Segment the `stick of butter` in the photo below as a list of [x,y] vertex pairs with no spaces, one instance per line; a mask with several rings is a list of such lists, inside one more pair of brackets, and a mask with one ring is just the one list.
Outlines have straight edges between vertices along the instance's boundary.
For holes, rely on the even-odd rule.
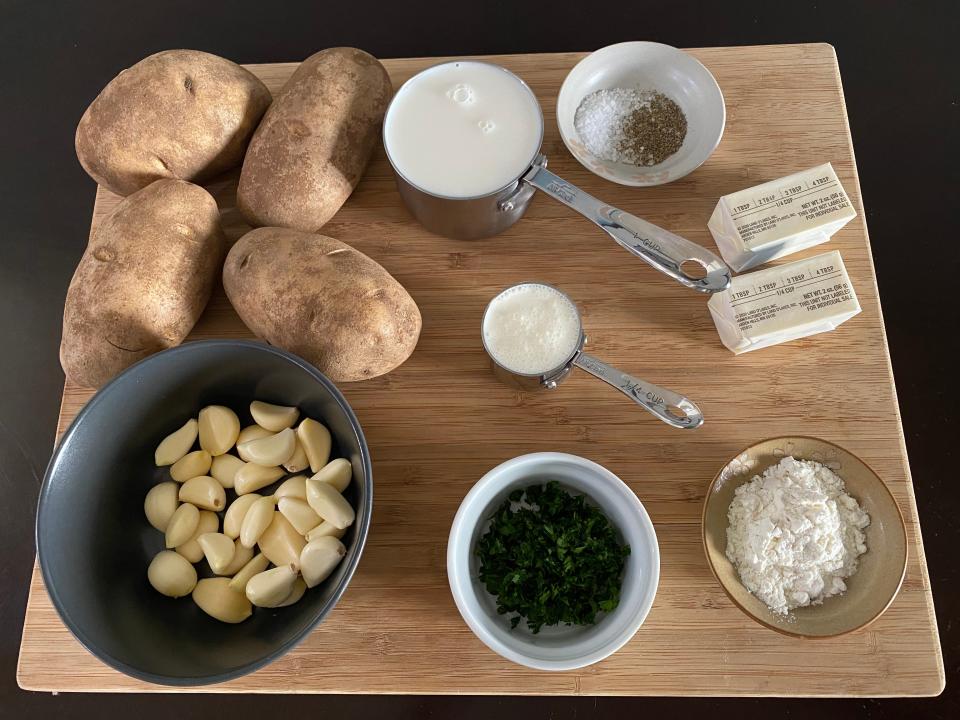
[[722,197],[707,224],[723,258],[735,271],[740,272],[771,260],[824,242],[857,215],[830,163],[826,164]]
[[860,312],[860,307],[839,252],[833,251],[810,258],[734,277],[728,290],[711,296],[708,306],[724,345],[737,354],[831,330]]

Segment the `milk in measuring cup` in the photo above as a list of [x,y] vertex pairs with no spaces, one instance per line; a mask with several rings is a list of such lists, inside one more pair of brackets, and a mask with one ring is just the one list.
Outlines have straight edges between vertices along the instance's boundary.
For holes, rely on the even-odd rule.
[[431,194],[456,198],[467,198],[491,194],[509,185],[525,172],[538,152],[542,137],[542,118],[539,106],[531,91],[517,78],[502,68],[482,62],[458,61],[430,68],[407,81],[396,94],[384,120],[384,141],[387,152],[395,168],[409,183]]

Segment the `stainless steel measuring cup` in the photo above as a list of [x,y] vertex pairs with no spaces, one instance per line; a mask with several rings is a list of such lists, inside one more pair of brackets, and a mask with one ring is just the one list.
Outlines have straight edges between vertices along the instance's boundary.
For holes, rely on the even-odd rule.
[[[547,158],[538,151],[530,160],[528,168],[506,186],[486,195],[465,198],[439,195],[420,188],[405,177],[392,158],[386,132],[390,111],[389,107],[385,116],[383,139],[387,157],[395,174],[399,193],[409,211],[428,230],[453,239],[473,240],[494,236],[520,220],[537,188],[570,207],[598,226],[625,249],[686,287],[705,293],[715,293],[729,288],[731,272],[720,258],[705,248],[622,210],[606,204],[547,170]],[[539,104],[534,94],[522,79],[502,67],[494,66],[509,75],[525,88],[539,110]],[[541,144],[543,135],[543,111],[539,115]],[[396,95],[404,91],[402,85]]]
[[[507,385],[527,390],[544,389],[556,389],[560,382],[566,378],[574,367],[578,367],[610,385],[667,424],[680,429],[694,429],[703,424],[704,418],[697,405],[682,395],[627,374],[583,351],[587,339],[583,329],[579,309],[570,297],[558,289],[545,283],[525,282],[508,287],[496,295],[486,306],[481,324],[481,337],[495,376]],[[526,285],[543,285],[551,288],[569,301],[576,310],[579,329],[579,341],[575,350],[562,364],[543,373],[531,374],[519,373],[500,363],[487,344],[484,330],[489,312],[496,301],[511,289]]]

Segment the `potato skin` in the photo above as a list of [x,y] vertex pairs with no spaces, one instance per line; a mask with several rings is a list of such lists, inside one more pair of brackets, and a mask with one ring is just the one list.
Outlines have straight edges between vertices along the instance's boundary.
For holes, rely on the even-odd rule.
[[251,225],[287,227],[312,232],[319,230],[341,207],[359,182],[379,137],[380,126],[392,93],[392,86],[386,70],[373,56],[354,48],[332,48],[317,53],[306,59],[288,80],[267,112],[250,143],[244,162],[238,189],[238,208]]
[[120,195],[128,195],[163,177],[201,182],[241,163],[248,142],[271,101],[270,91],[256,76],[233,62],[212,54],[191,50],[169,50],[149,56],[117,75],[88,107],[78,124],[75,140],[77,155],[86,172],[101,185]]
[[409,357],[418,342],[422,321],[418,306],[403,287],[378,263],[348,245],[330,237],[283,228],[262,228],[246,233],[231,249],[224,264],[223,284],[231,303],[247,326],[263,340],[305,358],[334,381],[345,382],[368,379],[392,371]]
[[181,343],[200,317],[214,287],[226,243],[220,224],[216,202],[203,188],[181,180],[159,180],[123,200],[96,228],[73,276],[66,296],[60,352],[61,364],[68,377],[83,386],[99,387],[125,368],[154,353]]

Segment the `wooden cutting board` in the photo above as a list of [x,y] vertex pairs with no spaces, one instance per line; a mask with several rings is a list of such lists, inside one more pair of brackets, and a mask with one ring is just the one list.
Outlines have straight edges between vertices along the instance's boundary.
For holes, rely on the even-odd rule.
[[[690,695],[934,695],[945,687],[942,658],[836,58],[830,45],[810,45],[692,49],[717,78],[727,100],[728,128],[716,153],[695,173],[668,186],[640,189],[617,186],[585,171],[566,151],[555,128],[555,98],[563,79],[582,53],[490,57],[522,76],[540,97],[546,120],[545,150],[552,170],[598,197],[712,248],[706,222],[719,196],[831,160],[859,215],[827,244],[803,254],[840,249],[864,312],[831,333],[736,357],[720,345],[705,299],[653,271],[567,208],[546,197],[536,196],[526,218],[498,238],[473,242],[445,240],[423,231],[404,211],[381,147],[352,198],[323,230],[375,258],[408,288],[422,310],[424,324],[419,346],[409,361],[388,376],[341,387],[364,427],[374,460],[375,496],[372,530],[359,570],[337,608],[297,649],[255,674],[209,689],[230,692]],[[547,674],[513,665],[487,649],[465,626],[450,596],[445,573],[446,538],[457,506],[476,479],[505,459],[535,451],[563,451],[588,457],[610,468],[636,491],[656,525],[662,557],[661,583],[653,609],[634,639],[610,659],[580,671]],[[841,444],[870,463],[890,486],[906,517],[910,551],[906,580],[897,599],[882,618],[862,632],[817,642],[786,638],[751,621],[729,601],[708,570],[700,538],[700,514],[705,488],[726,460],[759,438],[792,434],[811,434]],[[478,338],[482,309],[497,289],[531,278],[566,290],[581,307],[592,351],[628,372],[690,395],[705,412],[706,425],[692,433],[670,429],[584,373],[576,373],[556,392],[527,394],[495,382]],[[26,616],[18,672],[22,688],[50,691],[165,691],[113,671],[85,651],[62,625],[35,570]],[[250,337],[221,292],[217,293],[191,337]],[[213,185],[231,239],[247,230],[234,207],[235,175]],[[66,384],[59,428],[62,432],[92,392]],[[386,60],[395,86],[438,59]],[[296,67],[290,63],[250,66],[275,92]],[[100,188],[94,208],[94,225],[114,208],[119,198]]]

